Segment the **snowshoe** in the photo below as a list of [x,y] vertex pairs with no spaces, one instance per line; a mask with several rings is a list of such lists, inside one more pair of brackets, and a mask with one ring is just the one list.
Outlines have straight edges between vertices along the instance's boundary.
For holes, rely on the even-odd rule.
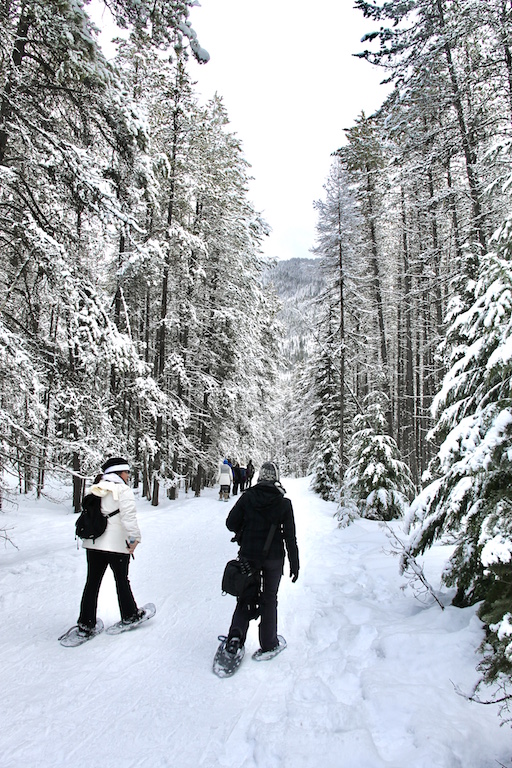
[[253,660],[258,661],[264,661],[269,660],[273,658],[286,648],[287,644],[283,636],[278,635],[278,645],[274,649],[267,651],[263,651],[260,647],[252,656]]
[[94,637],[98,634],[102,632],[104,628],[104,624],[102,620],[98,619],[94,628],[89,630],[86,629],[78,625],[73,626],[66,632],[58,638],[61,645],[65,647],[75,647],[81,645]]
[[156,608],[153,603],[145,604],[142,609],[139,609],[137,616],[134,620],[128,621],[120,621],[108,627],[106,633],[110,635],[116,635],[133,629],[154,616],[156,612]]
[[232,676],[238,669],[245,655],[245,650],[244,646],[240,646],[240,640],[237,636],[228,642],[227,636],[219,636],[220,644],[215,655],[213,663],[213,672],[219,677],[223,678]]

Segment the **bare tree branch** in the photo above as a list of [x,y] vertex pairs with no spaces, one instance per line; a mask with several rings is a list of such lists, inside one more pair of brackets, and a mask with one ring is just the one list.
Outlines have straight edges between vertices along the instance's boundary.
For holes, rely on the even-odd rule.
[[[428,581],[425,575],[423,567],[419,565],[415,558],[409,551],[405,543],[399,538],[395,532],[386,521],[380,524],[386,531],[387,536],[390,541],[392,549],[389,554],[401,557],[401,572],[406,577],[417,598],[420,599],[420,595],[427,593],[432,597],[443,611],[445,607],[441,602],[432,586]],[[417,582],[421,583],[422,587],[418,588]]]

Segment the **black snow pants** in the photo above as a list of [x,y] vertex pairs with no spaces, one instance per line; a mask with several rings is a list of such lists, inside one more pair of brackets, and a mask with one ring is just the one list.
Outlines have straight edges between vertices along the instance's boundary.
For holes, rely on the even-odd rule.
[[128,577],[130,554],[110,552],[92,549],[87,549],[87,563],[88,567],[87,578],[82,597],[80,613],[78,623],[89,628],[95,627],[98,596],[102,580],[108,565],[112,569],[115,580],[120,611],[122,620],[130,619],[137,613],[137,606],[133,595]]
[[[272,650],[278,645],[277,634],[277,595],[280,582],[283,573],[284,559],[266,560],[262,568],[263,577],[262,582],[261,605],[261,617],[259,627],[259,640],[262,651]],[[249,625],[250,618],[245,605],[242,601],[238,601],[234,612],[229,633],[230,638],[235,634],[240,636],[242,645],[244,645]]]

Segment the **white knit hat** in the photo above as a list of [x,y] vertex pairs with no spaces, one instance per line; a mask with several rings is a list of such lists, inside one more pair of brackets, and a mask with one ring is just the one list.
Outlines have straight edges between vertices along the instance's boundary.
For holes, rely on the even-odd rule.
[[101,467],[103,474],[114,473],[118,473],[124,471],[130,471],[130,467],[128,463],[125,459],[118,457],[108,459]]

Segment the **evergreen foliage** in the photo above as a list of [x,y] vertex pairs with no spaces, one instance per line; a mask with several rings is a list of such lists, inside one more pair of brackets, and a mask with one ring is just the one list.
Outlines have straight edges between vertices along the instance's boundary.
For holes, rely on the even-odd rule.
[[318,212],[317,241],[314,252],[319,258],[319,269],[324,278],[324,289],[315,304],[317,316],[315,338],[316,346],[307,363],[311,391],[314,397],[310,470],[313,472],[313,487],[326,499],[338,499],[346,468],[346,435],[351,428],[363,372],[368,364],[360,354],[358,331],[360,316],[356,284],[364,268],[362,259],[363,243],[358,234],[362,232],[362,222],[350,177],[340,158],[333,161],[325,187],[325,200],[317,201],[315,206]]
[[[314,395],[312,415],[312,428],[313,456],[308,470],[313,474],[312,487],[324,500],[337,500],[341,485],[342,467],[339,425],[340,421],[339,398],[340,379],[336,356],[333,354],[332,333],[327,332],[326,342],[320,346],[318,353],[311,358],[311,389]],[[332,320],[332,314],[328,309],[328,313]]]
[[250,454],[256,462],[274,440],[270,430],[277,351],[276,300],[261,280],[266,265],[258,250],[267,227],[247,199],[248,167],[220,99],[199,107],[186,69],[188,49],[202,62],[207,61],[187,18],[193,2],[137,3],[121,0],[108,4],[118,22],[132,33],[121,45],[115,67],[107,63],[97,45],[94,29],[83,7],[67,2],[4,3],[0,42],[4,54],[0,71],[0,201],[5,214],[0,218],[2,299],[0,305],[0,346],[3,465],[17,468],[21,490],[43,489],[46,468],[69,470],[74,476],[74,506],[78,509],[85,475],[95,472],[105,453],[124,453],[134,458],[135,481],[142,479],[144,494],[157,504],[161,485],[173,496],[179,484],[199,490],[214,477],[219,455]]
[[[375,27],[362,39],[367,48],[358,55],[383,69],[393,88],[378,113],[371,118],[373,156],[381,158],[377,191],[372,210],[379,277],[386,266],[388,279],[381,281],[384,337],[388,359],[387,377],[391,401],[389,426],[418,486],[421,476],[427,485],[411,506],[409,555],[418,555],[444,536],[457,543],[444,577],[447,584],[456,588],[454,603],[461,606],[483,601],[479,612],[489,632],[483,669],[487,681],[510,673],[510,553],[509,494],[510,396],[509,365],[510,285],[510,203],[512,99],[511,9],[503,0],[459,0],[416,0],[400,3],[356,1],[356,5]],[[341,157],[350,157],[350,141],[368,127],[360,124],[348,133],[349,146],[340,150]],[[347,166],[361,174],[362,164]],[[378,309],[377,294],[371,303]],[[385,308],[393,302],[396,312]]]
[[349,452],[350,460],[346,478],[347,491],[354,500],[362,517],[371,519],[388,521],[402,516],[407,511],[410,499],[414,496],[414,488],[408,466],[402,461],[395,441],[387,433],[387,426],[385,397],[381,394],[369,394],[365,400],[363,413],[357,416],[354,421],[354,431]]
[[500,671],[510,675],[510,586],[512,549],[511,494],[512,468],[510,450],[512,431],[511,369],[512,307],[512,272],[510,264],[510,224],[508,220],[497,235],[497,251],[488,255],[483,262],[480,278],[475,286],[475,301],[472,307],[454,318],[448,334],[448,343],[452,342],[452,364],[436,401],[437,423],[432,436],[441,443],[439,453],[431,471],[435,479],[414,504],[411,520],[410,551],[414,554],[422,552],[440,537],[448,534],[458,542],[444,577],[446,584],[456,587],[455,605],[467,605],[483,600],[479,613],[488,628],[488,639],[493,651],[484,664],[487,678],[494,679]]

